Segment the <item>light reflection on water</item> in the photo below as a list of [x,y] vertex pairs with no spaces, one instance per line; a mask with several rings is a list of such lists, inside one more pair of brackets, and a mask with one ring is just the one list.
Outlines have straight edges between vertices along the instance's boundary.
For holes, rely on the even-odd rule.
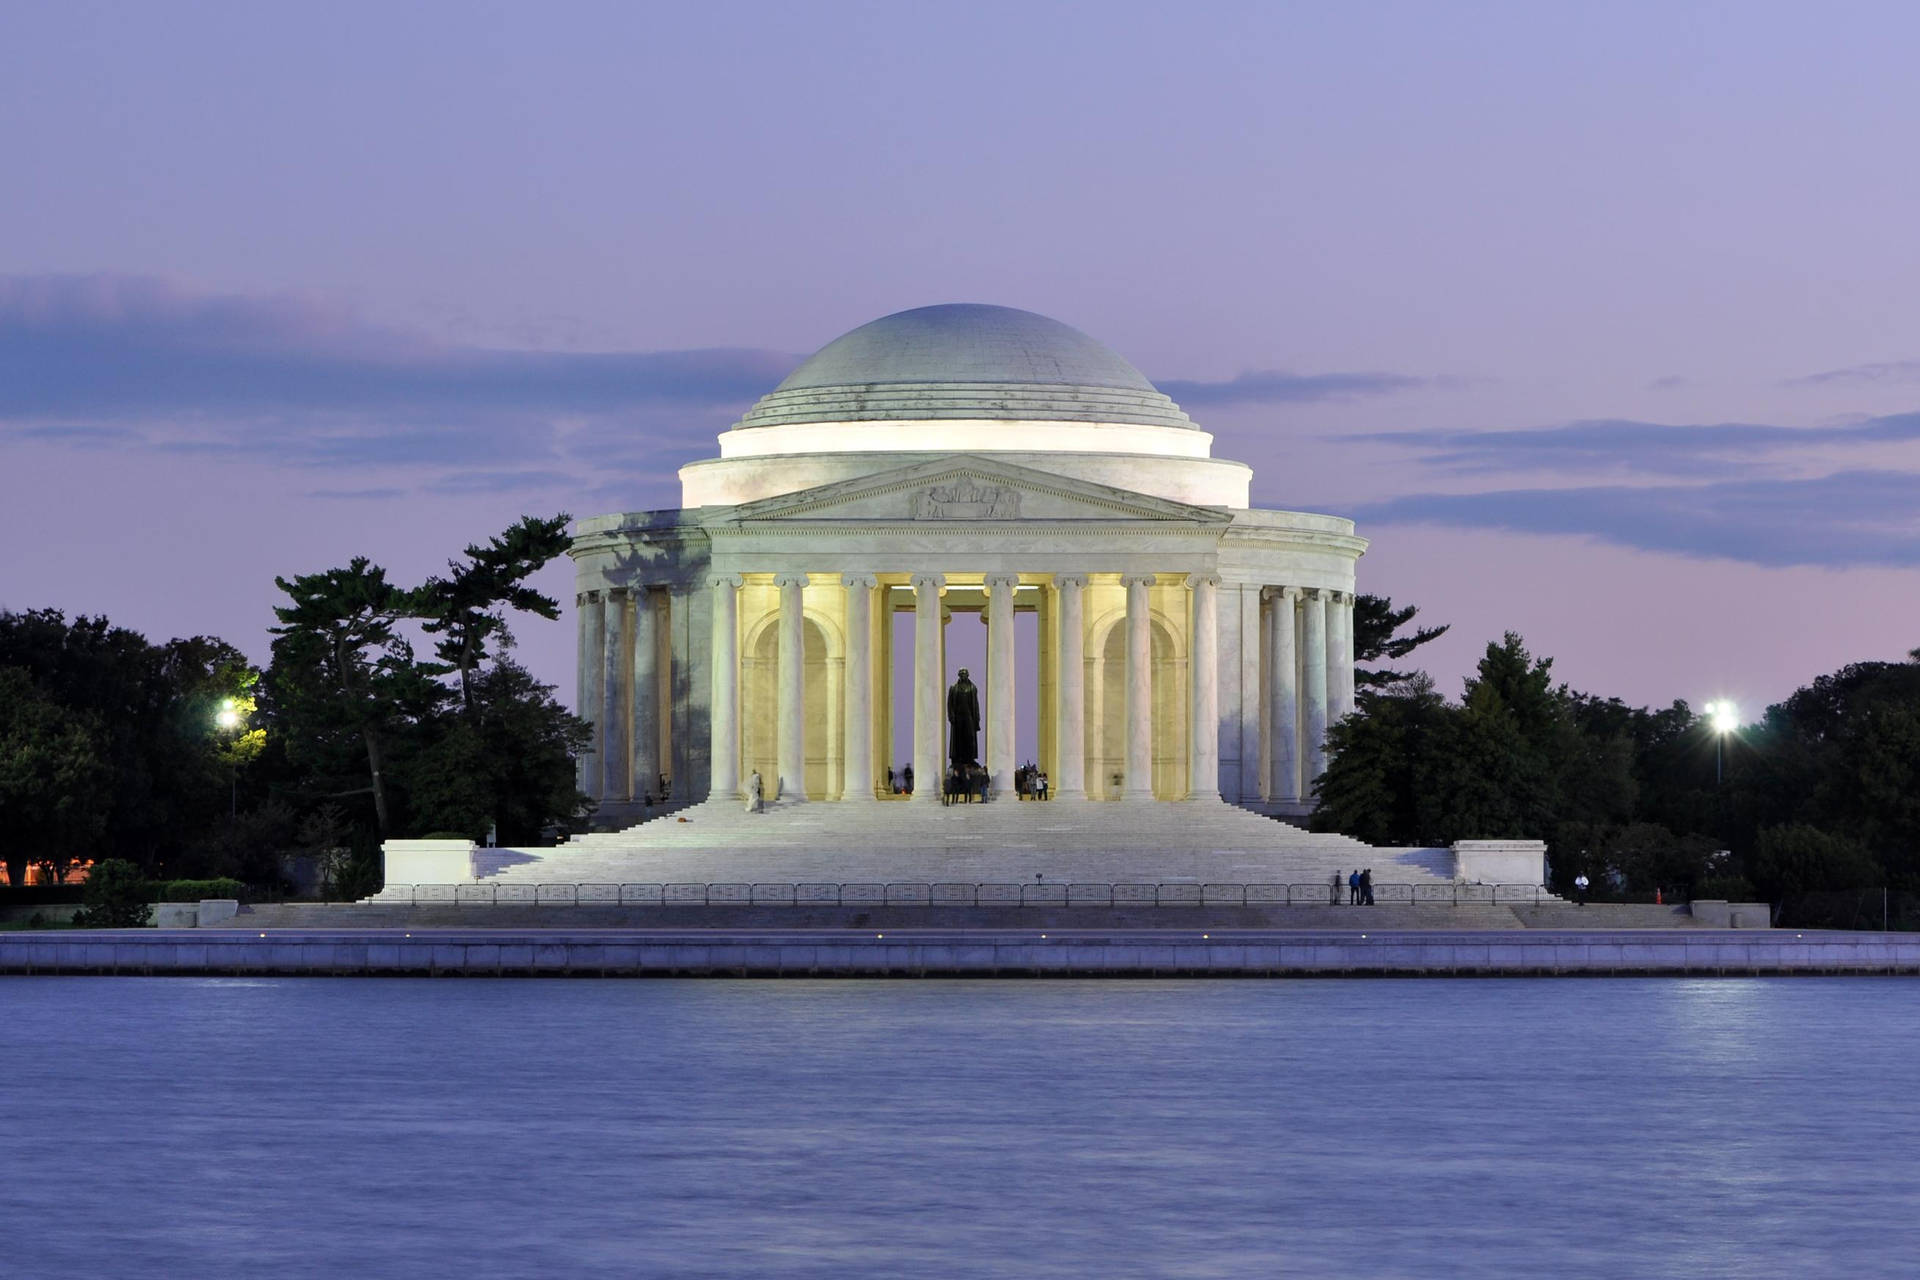
[[9,1158],[0,1182],[0,1271],[23,1276],[1136,1276],[1769,1276],[1805,1273],[1912,1276],[1920,1250],[1919,1116],[1909,1083],[1920,1052],[1920,984],[1905,980],[1093,982],[712,982],[0,979],[1,1131]]

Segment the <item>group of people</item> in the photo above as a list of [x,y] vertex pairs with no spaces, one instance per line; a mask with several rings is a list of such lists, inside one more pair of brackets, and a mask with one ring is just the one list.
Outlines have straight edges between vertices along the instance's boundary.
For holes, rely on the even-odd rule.
[[[1347,905],[1375,905],[1371,868],[1354,870],[1344,878],[1348,894]],[[1333,899],[1337,906],[1342,879],[1340,873],[1335,872],[1333,878]]]
[[1038,767],[1036,763],[1030,761],[1026,764],[1015,769],[1014,777],[1014,788],[1018,799],[1045,800],[1049,798],[1049,779],[1045,771]]
[[889,794],[900,795],[911,795],[914,790],[914,771],[912,765],[909,764],[897,771],[889,765],[886,776],[886,789]]
[[946,774],[942,798],[943,804],[986,802],[990,776],[983,766],[969,763],[950,767]]

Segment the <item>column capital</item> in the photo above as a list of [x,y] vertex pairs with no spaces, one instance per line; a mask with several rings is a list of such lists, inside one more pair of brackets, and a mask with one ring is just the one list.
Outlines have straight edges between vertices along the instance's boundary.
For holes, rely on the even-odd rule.
[[862,589],[871,590],[877,588],[878,584],[877,575],[870,573],[850,573],[842,573],[841,580],[843,587],[850,589]]
[[1088,575],[1084,573],[1075,573],[1061,574],[1055,573],[1053,577],[1053,584],[1060,589],[1072,588],[1076,590],[1084,589],[1088,584]]
[[608,587],[605,592],[608,603],[619,602],[632,593],[631,589],[624,587]]
[[720,588],[724,587],[739,591],[744,585],[744,577],[738,573],[714,574],[708,576],[707,585],[712,588]]
[[1157,582],[1157,575],[1153,573],[1127,573],[1121,575],[1121,586],[1129,588],[1140,586],[1153,587]]
[[937,591],[943,590],[945,586],[945,574],[937,572],[917,572],[911,575],[911,585],[917,593],[923,586],[928,586]]
[[605,596],[605,592],[599,589],[594,589],[581,593],[579,603],[584,604],[590,604],[601,603]]
[[1204,585],[1218,588],[1221,584],[1221,577],[1216,573],[1190,573],[1185,580],[1185,585],[1192,589],[1197,589]]
[[773,577],[773,586],[783,589],[792,586],[803,588],[808,585],[809,575],[803,572],[787,571],[777,572]]
[[1003,588],[1008,590],[1017,589],[1019,582],[1018,574],[987,574],[984,578],[984,585],[990,591]]
[[1262,598],[1268,600],[1295,600],[1301,597],[1302,589],[1297,587],[1273,585],[1262,588]]

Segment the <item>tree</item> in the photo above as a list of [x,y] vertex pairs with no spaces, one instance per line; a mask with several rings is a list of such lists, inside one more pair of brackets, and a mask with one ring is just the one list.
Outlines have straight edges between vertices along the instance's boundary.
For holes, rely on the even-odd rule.
[[382,835],[394,828],[386,772],[388,739],[411,723],[431,715],[445,695],[433,678],[448,669],[416,662],[411,645],[395,629],[398,621],[422,613],[422,596],[388,583],[383,569],[358,556],[346,568],[275,581],[292,603],[274,608],[281,625],[273,628],[273,663],[268,676],[273,706],[289,736],[291,757],[326,769],[339,768],[343,746],[363,754],[366,784],[325,798],[367,793],[372,797],[376,828]]
[[406,777],[413,810],[413,827],[420,833],[437,830],[460,831],[478,840],[492,824],[506,844],[533,843],[555,828],[577,828],[592,802],[577,789],[574,760],[591,739],[589,726],[554,700],[554,687],[540,683],[520,665],[502,657],[472,680],[472,711],[443,726],[415,758]]
[[[1400,660],[1419,647],[1441,636],[1449,629],[1448,625],[1418,628],[1408,634],[1399,634],[1418,614],[1418,607],[1410,605],[1396,610],[1388,597],[1362,594],[1355,597],[1352,620],[1355,663],[1371,663]],[[1411,673],[1385,669],[1369,670],[1355,668],[1355,689],[1378,688],[1398,684],[1408,679]]]
[[123,859],[110,858],[102,861],[94,867],[86,883],[82,908],[74,917],[75,925],[84,928],[137,928],[147,924],[151,916],[150,887],[137,866]]
[[1884,884],[1884,874],[1869,852],[1856,841],[1803,824],[1770,827],[1760,832],[1754,854],[1748,863],[1749,874],[1757,887],[1775,902],[1808,892],[1873,887]]
[[513,609],[555,621],[559,616],[559,602],[525,585],[526,580],[572,544],[566,528],[572,516],[564,512],[549,518],[524,517],[484,546],[470,544],[465,550],[466,562],[449,561],[450,576],[430,579],[419,592],[426,632],[440,637],[435,654],[457,674],[464,710],[474,712],[472,673],[489,656],[488,639],[505,633],[504,610]]
[[28,863],[46,863],[59,881],[70,867],[92,853],[106,827],[103,793],[112,773],[99,751],[101,736],[98,724],[89,717],[58,705],[19,667],[0,667],[0,838],[10,885],[25,885]]
[[1373,844],[1416,843],[1424,841],[1422,793],[1436,755],[1431,744],[1448,730],[1448,722],[1457,712],[1448,706],[1424,674],[1417,673],[1409,680],[1388,688],[1356,690],[1361,714],[1347,717],[1328,729],[1328,768],[1314,784],[1317,804],[1311,821],[1316,830],[1336,830]]
[[85,799],[101,824],[97,843],[152,870],[174,857],[209,824],[227,817],[230,782],[238,765],[224,753],[241,745],[215,725],[216,714],[225,699],[244,699],[256,674],[237,650],[215,638],[195,637],[154,645],[134,631],[111,625],[105,617],[75,617],[51,609],[0,614],[0,667],[23,671],[41,697],[81,723],[107,776]]

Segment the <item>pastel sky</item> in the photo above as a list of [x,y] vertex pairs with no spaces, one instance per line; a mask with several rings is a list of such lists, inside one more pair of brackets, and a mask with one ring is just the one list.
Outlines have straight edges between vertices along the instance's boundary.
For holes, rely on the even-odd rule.
[[[1754,710],[1848,660],[1901,658],[1920,638],[1920,5],[1884,4],[790,4],[63,4],[0,4],[0,607],[99,612],[155,636],[213,632],[265,659],[276,575],[315,571],[364,553],[413,579],[522,514],[674,506],[677,471],[804,354],[878,314],[941,301],[1001,302],[1061,318],[1123,352],[1216,435],[1216,453],[1254,464],[1256,503],[1353,515],[1373,542],[1360,582],[1454,628],[1421,656],[1450,692],[1490,638],[1516,629],[1576,687],[1641,703],[1729,696]],[[571,695],[571,620],[521,627],[525,660]],[[553,566],[547,588],[570,597],[569,567]]]

